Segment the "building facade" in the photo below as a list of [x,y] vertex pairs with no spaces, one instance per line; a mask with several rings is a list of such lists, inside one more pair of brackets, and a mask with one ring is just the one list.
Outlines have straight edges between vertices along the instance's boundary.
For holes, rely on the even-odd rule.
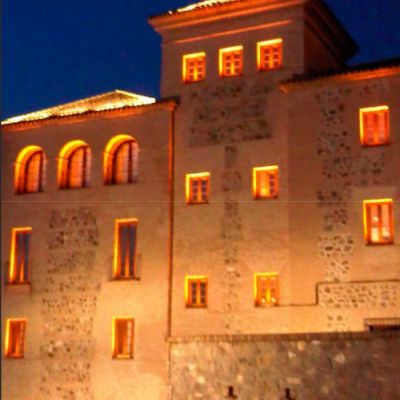
[[210,0],[151,18],[150,23],[162,38],[162,68],[161,101],[119,90],[2,122],[3,236],[3,394],[6,399],[298,399],[392,399],[400,395],[398,376],[400,305],[400,254],[397,233],[400,229],[399,189],[400,175],[400,60],[393,60],[355,67],[345,64],[356,50],[356,45],[323,2],[311,0],[286,1],[266,0]]

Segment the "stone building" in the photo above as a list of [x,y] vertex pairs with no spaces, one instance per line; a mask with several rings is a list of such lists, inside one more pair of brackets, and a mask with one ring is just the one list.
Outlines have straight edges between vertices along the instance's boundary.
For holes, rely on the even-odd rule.
[[122,399],[240,399],[244,400],[313,399],[400,399],[400,334],[400,254],[397,234],[400,230],[400,59],[349,67],[346,63],[358,47],[324,3],[318,0],[209,0],[153,17],[148,21],[162,37],[162,79],[160,100],[119,90],[2,121],[2,179],[3,363],[2,388],[4,399]]

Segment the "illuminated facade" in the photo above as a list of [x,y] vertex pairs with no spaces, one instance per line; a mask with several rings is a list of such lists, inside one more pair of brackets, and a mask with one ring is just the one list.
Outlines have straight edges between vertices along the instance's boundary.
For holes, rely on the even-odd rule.
[[[3,396],[7,399],[219,399],[227,398],[256,399],[350,399],[339,376],[335,387],[330,369],[306,367],[317,344],[306,335],[399,329],[400,321],[400,183],[400,60],[355,67],[345,66],[357,46],[322,2],[307,0],[290,1],[258,0],[209,0],[149,19],[163,41],[161,101],[120,90],[3,121],[2,173],[3,191],[2,255],[3,277]],[[273,334],[280,335],[281,348],[288,335],[298,335],[293,348],[288,343],[285,367],[273,372],[277,344],[269,344]],[[351,347],[354,355],[361,349],[340,339],[338,347],[325,346],[326,357],[344,368],[354,369],[336,348]],[[384,388],[360,388],[365,399],[390,399],[400,390],[394,382]],[[393,360],[398,346],[381,362],[392,375],[400,372]],[[248,365],[244,360],[255,351]],[[301,369],[294,362],[301,359]]]

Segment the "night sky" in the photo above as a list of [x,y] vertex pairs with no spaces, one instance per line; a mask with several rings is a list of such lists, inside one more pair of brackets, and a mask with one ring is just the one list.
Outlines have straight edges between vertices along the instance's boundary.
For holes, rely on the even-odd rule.
[[[2,86],[2,119],[113,90],[117,88],[158,97],[160,69],[160,38],[147,23],[146,17],[195,2],[187,0],[3,0],[3,63]],[[400,0],[325,0],[361,48],[358,53],[351,61],[352,64],[400,56]]]

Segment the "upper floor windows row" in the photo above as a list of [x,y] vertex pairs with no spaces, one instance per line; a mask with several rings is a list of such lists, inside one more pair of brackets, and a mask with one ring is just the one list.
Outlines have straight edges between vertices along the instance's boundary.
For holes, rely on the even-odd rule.
[[[137,142],[131,137],[127,135],[118,135],[110,140],[105,149],[104,154],[104,180],[105,184],[117,184],[132,183],[136,181],[138,176],[138,158],[139,148]],[[88,187],[90,182],[92,154],[90,147],[84,142],[80,140],[76,140],[68,143],[62,148],[59,154],[57,162],[57,175],[58,187],[61,189],[72,189]],[[37,146],[27,146],[18,155],[15,165],[15,190],[17,194],[43,192],[46,175],[46,165],[47,159],[43,149]]]
[[[277,69],[282,67],[282,53],[283,43],[281,38],[264,41],[257,43],[257,70],[262,71]],[[218,68],[220,77],[229,77],[242,75],[243,69],[243,45],[236,46],[219,49]],[[206,52],[200,52],[196,53],[183,55],[183,82],[187,83],[203,81],[206,76]]]
[[[266,166],[264,167],[259,167],[253,168],[253,195],[254,199],[269,199],[278,197],[279,179],[279,166]],[[189,204],[197,204],[208,203],[210,191],[210,173],[206,172],[201,173],[187,174],[186,177],[186,202]]]

